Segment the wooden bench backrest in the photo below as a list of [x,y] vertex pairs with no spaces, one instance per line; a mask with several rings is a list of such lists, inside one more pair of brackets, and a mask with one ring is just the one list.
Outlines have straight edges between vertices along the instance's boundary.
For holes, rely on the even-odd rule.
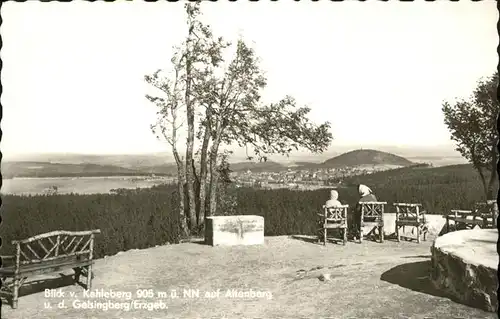
[[363,218],[374,218],[377,220],[382,220],[385,209],[387,202],[359,202],[358,204],[361,208],[361,215]]
[[467,215],[473,215],[473,211],[471,210],[461,210],[455,209],[457,210],[452,210],[450,211],[452,216],[457,217]]
[[342,206],[333,207],[329,207],[323,206],[325,218],[328,221],[332,221],[336,222],[339,221],[339,222],[347,219],[347,214],[349,206],[350,205],[340,205]]
[[493,215],[494,205],[494,203],[497,201],[490,201],[488,202],[479,202],[475,203],[474,207],[474,211],[476,214],[485,215]]
[[419,203],[395,203],[393,204],[396,209],[396,219],[413,220],[418,220],[425,216],[422,210],[422,205]]
[[87,231],[55,231],[38,235],[22,240],[13,240],[12,244],[16,246],[15,262],[16,266],[30,264],[40,263],[61,258],[88,254],[88,258],[92,259],[94,239],[95,234],[101,233],[99,229]]

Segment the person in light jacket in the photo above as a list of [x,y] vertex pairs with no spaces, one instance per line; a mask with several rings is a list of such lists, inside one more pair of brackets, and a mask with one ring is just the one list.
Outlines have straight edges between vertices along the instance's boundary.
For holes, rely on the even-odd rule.
[[331,190],[330,193],[330,199],[326,201],[325,205],[327,209],[328,208],[338,207],[342,205],[342,204],[338,199],[338,192],[335,190]]
[[[342,206],[342,204],[338,199],[338,192],[335,190],[331,190],[330,193],[330,199],[326,201],[325,205],[323,206],[327,209]],[[327,230],[323,229],[324,218],[319,218],[321,219],[318,219],[319,228],[318,237],[318,241],[320,241],[324,234],[322,233]]]

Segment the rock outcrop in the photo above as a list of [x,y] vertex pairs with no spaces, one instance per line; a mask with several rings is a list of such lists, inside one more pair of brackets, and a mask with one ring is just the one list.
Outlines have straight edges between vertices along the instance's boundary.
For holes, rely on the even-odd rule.
[[437,238],[431,247],[432,263],[432,270],[431,279],[435,287],[461,303],[477,308],[492,312],[496,312],[498,308],[498,301],[497,297],[498,281],[497,273],[498,265],[498,255],[496,251],[496,243],[499,232],[495,229],[489,229],[465,230],[453,232]]

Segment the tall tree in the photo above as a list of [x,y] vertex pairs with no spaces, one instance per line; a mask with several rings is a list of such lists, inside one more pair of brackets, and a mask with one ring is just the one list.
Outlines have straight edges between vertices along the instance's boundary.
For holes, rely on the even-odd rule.
[[175,54],[171,60],[174,71],[173,80],[169,80],[168,76],[161,76],[161,70],[156,71],[154,74],[145,76],[145,81],[160,90],[160,96],[145,95],[147,99],[156,104],[159,109],[157,112],[157,120],[155,124],[151,125],[151,129],[158,139],[163,138],[170,145],[177,167],[177,183],[178,187],[177,191],[179,198],[179,218],[182,236],[187,237],[189,233],[185,212],[184,183],[186,183],[185,162],[178,149],[178,132],[183,127],[183,123],[179,121],[179,114],[181,110],[183,100],[182,91],[181,70],[182,66],[179,61],[178,54]]
[[[226,45],[221,38],[214,40],[209,27],[199,20],[199,2],[188,3],[184,6],[187,14],[187,30],[186,39],[175,51],[174,57],[171,62],[175,73],[175,81],[169,81],[168,76],[163,78],[159,77],[159,72],[146,77],[146,81],[164,91],[172,91],[175,83],[176,95],[171,94],[166,97],[168,101],[175,98],[175,103],[166,103],[164,98],[147,96],[149,100],[157,104],[160,109],[158,120],[154,128],[161,133],[163,137],[170,145],[174,135],[177,143],[179,129],[184,129],[186,139],[185,158],[178,154],[182,151],[177,147],[172,150],[177,163],[178,173],[179,192],[183,221],[187,215],[188,226],[190,230],[196,229],[200,223],[200,206],[204,206],[204,193],[199,190],[205,188],[206,175],[206,165],[202,165],[201,176],[197,176],[194,155],[194,142],[196,134],[196,109],[199,104],[196,89],[199,82],[203,83],[207,72],[212,68],[217,66],[221,59],[221,49]],[[174,110],[177,117],[181,112],[187,121],[187,126],[178,126],[174,129],[166,130],[171,121],[172,113],[167,110]],[[201,162],[206,161],[207,153],[202,151]]]
[[204,83],[205,93],[202,100],[206,111],[206,116],[202,122],[205,132],[210,132],[210,143],[205,144],[210,153],[209,164],[210,180],[208,190],[209,196],[209,208],[206,215],[214,215],[217,209],[217,188],[219,177],[217,160],[220,146],[236,144],[241,147],[251,148],[259,160],[266,160],[269,155],[276,154],[287,155],[292,151],[304,148],[314,152],[321,152],[326,149],[332,140],[332,136],[329,131],[330,125],[327,121],[320,125],[313,124],[307,116],[311,109],[307,107],[297,107],[296,101],[291,97],[287,96],[277,103],[267,105],[260,102],[261,92],[266,87],[266,81],[254,51],[241,40],[238,40],[235,55],[226,69],[210,73]]
[[[213,68],[216,68],[222,60],[221,51],[227,44],[223,42],[222,38],[214,39],[209,26],[201,22],[199,18],[200,14],[200,1],[185,4],[187,19],[188,32],[186,40],[183,46],[184,50],[182,60],[184,64],[185,76],[185,87],[184,94],[188,127],[187,128],[186,151],[186,184],[189,207],[189,212],[191,229],[196,228],[202,221],[204,214],[205,194],[206,168],[202,166],[200,177],[196,176],[196,170],[193,155],[194,151],[195,129],[196,125],[195,120],[196,108],[199,104],[197,91],[196,87],[203,86],[207,76]],[[206,160],[207,153],[202,148],[201,155],[201,161]]]
[[[478,81],[477,86],[469,99],[462,99],[452,104],[448,102],[444,102],[442,108],[444,115],[444,121],[448,128],[451,134],[451,139],[455,141],[457,146],[456,149],[472,164],[479,174],[485,193],[486,199],[492,199],[496,198],[494,191],[494,184],[497,174],[498,148],[497,150],[498,141],[497,120],[500,109],[500,105],[497,95],[497,89],[499,80],[497,71],[492,76]],[[489,174],[489,179],[487,179],[487,171]]]
[[[260,102],[261,91],[266,87],[266,80],[253,50],[241,40],[236,43],[234,58],[224,65],[223,52],[232,46],[220,37],[215,39],[210,28],[199,20],[199,2],[186,4],[188,33],[185,41],[176,52],[172,61],[175,72],[174,80],[159,79],[158,72],[152,76],[146,77],[147,81],[166,93],[166,98],[147,97],[160,108],[159,115],[160,120],[155,127],[171,145],[177,163],[180,203],[184,206],[184,193],[181,189],[185,183],[187,191],[187,208],[182,205],[179,209],[181,219],[190,221],[188,227],[191,231],[203,224],[205,217],[217,213],[217,186],[228,179],[219,175],[228,171],[226,156],[220,156],[221,146],[237,145],[251,149],[259,160],[266,160],[270,154],[287,154],[300,147],[315,152],[321,152],[327,148],[332,138],[328,122],[316,126],[306,117],[310,110],[306,107],[297,107],[295,100],[287,96],[277,103],[266,105]],[[182,128],[186,130],[186,138],[185,160],[179,155],[180,151],[172,140],[177,141],[177,132]],[[173,123],[173,109],[187,118],[187,128]],[[201,143],[200,149],[194,154],[195,138]],[[195,155],[199,155],[199,175],[196,171]]]

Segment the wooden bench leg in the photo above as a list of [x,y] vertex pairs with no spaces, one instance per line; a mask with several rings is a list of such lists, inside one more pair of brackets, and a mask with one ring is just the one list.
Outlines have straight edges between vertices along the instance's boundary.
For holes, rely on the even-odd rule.
[[384,239],[384,228],[383,226],[379,226],[380,238],[380,243],[383,243]]
[[359,228],[359,243],[362,243],[363,241],[363,230],[361,225]]
[[399,233],[400,227],[398,226],[396,226],[396,234],[397,242],[400,242],[400,231]]
[[417,242],[419,245],[420,241],[420,235],[421,237],[420,231],[420,227],[417,227],[416,231],[417,233]]
[[343,229],[343,245],[346,245],[347,243],[347,227]]
[[90,266],[87,266],[87,275],[86,286],[87,290],[89,290],[91,289],[92,279],[92,265],[88,265]]
[[19,277],[15,277],[13,281],[12,300],[12,309],[17,309],[18,303],[20,283],[20,278]]
[[367,234],[366,232],[366,237],[372,239],[373,239],[372,236],[373,236],[374,228],[372,228]]
[[75,284],[78,284],[80,279],[81,272],[81,268],[79,267],[75,268],[73,268],[73,269],[75,273]]

